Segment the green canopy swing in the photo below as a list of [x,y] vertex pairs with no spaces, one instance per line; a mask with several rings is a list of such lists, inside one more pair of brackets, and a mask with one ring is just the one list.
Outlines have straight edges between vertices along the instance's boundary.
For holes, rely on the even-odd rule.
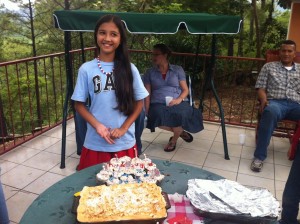
[[[68,103],[73,92],[73,79],[72,68],[69,51],[70,51],[70,32],[93,32],[96,23],[99,18],[106,14],[114,14],[119,16],[122,20],[129,33],[136,34],[173,34],[177,33],[179,29],[186,29],[189,34],[211,34],[212,36],[210,66],[208,72],[205,77],[204,84],[200,98],[200,107],[203,108],[203,102],[205,91],[209,88],[212,90],[217,102],[219,110],[219,115],[221,121],[224,149],[224,155],[225,159],[229,160],[223,108],[214,85],[213,72],[216,58],[215,54],[216,48],[216,34],[237,34],[240,30],[242,19],[238,16],[216,15],[204,13],[166,13],[162,14],[154,13],[112,12],[93,11],[73,10],[60,10],[54,12],[53,16],[56,28],[63,30],[65,35],[65,51],[67,82],[67,91],[64,105],[62,141],[61,168],[65,168],[66,127],[67,114],[68,108]],[[198,54],[200,42],[200,37],[197,46],[197,54]]]

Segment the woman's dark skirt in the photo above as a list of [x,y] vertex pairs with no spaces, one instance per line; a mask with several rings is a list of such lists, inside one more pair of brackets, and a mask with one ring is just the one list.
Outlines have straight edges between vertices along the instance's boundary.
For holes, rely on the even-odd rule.
[[167,106],[164,104],[155,103],[150,105],[148,116],[147,128],[151,130],[151,132],[155,132],[155,127],[163,126],[172,127],[177,127],[181,126],[186,132],[196,133],[203,130],[203,121],[202,114],[200,110],[191,106],[190,106],[188,102],[183,102],[178,105],[171,106]]

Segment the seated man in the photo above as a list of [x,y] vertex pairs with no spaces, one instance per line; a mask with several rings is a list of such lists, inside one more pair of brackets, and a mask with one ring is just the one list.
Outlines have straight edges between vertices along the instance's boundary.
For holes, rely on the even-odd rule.
[[[4,195],[2,186],[1,179],[0,180],[0,223],[3,224],[9,224],[10,222],[8,215],[7,206],[6,208],[6,203]],[[1,166],[0,168],[0,176],[1,174]]]
[[[189,105],[189,103],[184,101],[188,94],[189,90],[186,81],[186,76],[182,67],[177,65],[173,65],[169,63],[169,58],[171,54],[171,50],[164,44],[156,44],[153,48],[153,67],[147,70],[144,76],[144,84],[150,95],[145,100],[145,112],[148,117],[147,128],[154,132],[156,127],[172,132],[173,136],[170,137],[168,144],[164,147],[164,151],[169,152],[176,150],[176,143],[178,138],[181,137],[185,142],[193,142],[193,136],[188,132],[195,133],[201,131],[203,128],[203,123],[201,111]],[[166,98],[168,96],[172,97],[172,99],[167,106],[166,104]]]
[[257,142],[253,160],[250,167],[253,172],[260,172],[263,166],[263,162],[267,156],[267,149],[273,132],[277,125],[277,122],[284,119],[293,120],[300,120],[300,64],[294,63],[294,59],[296,56],[296,43],[291,40],[286,40],[281,43],[279,53],[280,61],[266,63],[262,68],[259,74],[255,87],[257,90],[261,116],[260,124],[258,129]]
[[300,142],[297,147],[297,150],[296,155],[291,168],[288,179],[285,186],[282,199],[282,210],[280,224],[298,224],[298,223],[297,219],[299,210],[300,192],[300,177],[299,173],[300,167]]

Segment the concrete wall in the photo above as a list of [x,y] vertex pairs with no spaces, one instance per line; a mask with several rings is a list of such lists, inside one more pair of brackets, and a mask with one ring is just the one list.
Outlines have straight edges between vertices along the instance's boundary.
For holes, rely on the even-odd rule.
[[296,0],[292,2],[291,13],[289,24],[288,31],[287,39],[290,39],[295,41],[297,45],[297,51],[300,51],[300,0]]

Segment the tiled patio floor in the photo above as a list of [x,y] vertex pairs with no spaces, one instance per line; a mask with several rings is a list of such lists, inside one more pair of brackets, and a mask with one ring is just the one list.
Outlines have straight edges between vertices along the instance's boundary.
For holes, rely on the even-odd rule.
[[[219,124],[209,123],[205,123],[205,130],[195,135],[193,143],[187,143],[180,139],[178,141],[176,150],[168,153],[163,151],[163,147],[167,142],[171,134],[159,129],[152,133],[145,129],[142,136],[144,153],[151,158],[155,158],[176,161],[199,167],[240,183],[246,185],[266,188],[275,195],[277,199],[281,201],[283,190],[287,179],[291,164],[286,155],[289,145],[288,139],[273,137],[268,152],[268,157],[261,173],[253,173],[249,167],[253,155],[255,142],[254,134],[254,130],[241,127],[226,126],[226,129],[230,160],[225,160],[224,157],[221,128]],[[76,153],[75,128],[73,120],[70,120],[67,126],[67,137],[66,150],[67,156],[65,169],[60,169],[61,133],[61,127],[57,127],[26,143],[10,152],[0,156],[0,162],[2,169],[1,179],[3,185],[10,218],[13,223],[18,223],[28,207],[37,196],[50,186],[63,178],[75,172],[75,169],[79,161],[79,157]],[[243,146],[239,144],[238,138],[239,133],[246,133],[246,141]]]

